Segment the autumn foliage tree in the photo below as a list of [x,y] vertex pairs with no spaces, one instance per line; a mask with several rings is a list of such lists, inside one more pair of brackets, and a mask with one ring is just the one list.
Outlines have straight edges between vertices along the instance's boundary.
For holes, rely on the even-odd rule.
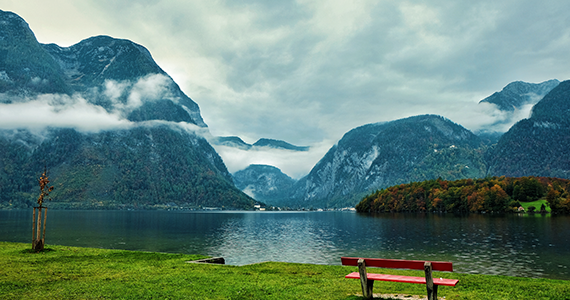
[[513,212],[520,206],[520,202],[537,200],[545,196],[553,213],[570,213],[570,180],[565,179],[542,177],[524,177],[516,178],[500,176],[477,179],[465,179],[453,181],[438,179],[399,185],[377,191],[365,197],[355,208],[360,212],[418,212],[429,211],[463,213],[484,212],[494,212],[498,213]]

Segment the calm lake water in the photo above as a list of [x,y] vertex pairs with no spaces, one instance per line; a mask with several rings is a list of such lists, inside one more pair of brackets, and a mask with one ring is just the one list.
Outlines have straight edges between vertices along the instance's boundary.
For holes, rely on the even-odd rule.
[[[363,215],[352,212],[179,212],[157,211],[60,211],[50,210],[48,214],[46,244],[74,246],[196,254],[225,257],[227,264],[240,265],[268,261],[326,264],[340,264],[340,256],[350,256],[453,261],[456,272],[551,278],[570,280],[570,216],[502,216],[476,215],[462,216],[427,214],[384,214],[376,216]],[[0,241],[31,242],[32,210],[26,211],[0,211]]]

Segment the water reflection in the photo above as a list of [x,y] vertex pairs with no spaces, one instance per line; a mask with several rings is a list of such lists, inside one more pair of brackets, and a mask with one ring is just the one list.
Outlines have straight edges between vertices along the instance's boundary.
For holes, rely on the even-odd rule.
[[[224,257],[229,264],[240,265],[265,261],[277,261],[324,264],[340,264],[340,256],[352,256],[453,261],[456,272],[569,279],[570,255],[570,217],[543,217],[539,215],[532,217],[470,215],[462,216],[427,214],[385,214],[374,216],[345,212],[198,212],[134,211],[50,211],[48,215],[47,243],[63,245],[211,255]],[[0,240],[22,242],[31,242],[31,213],[27,211],[0,211]]]
[[310,213],[247,213],[233,219],[224,224],[217,233],[211,236],[211,240],[216,242],[210,246],[210,252],[225,256],[228,264],[246,264],[264,261],[276,261],[329,264],[339,260],[339,250],[336,246],[336,231],[321,219]]

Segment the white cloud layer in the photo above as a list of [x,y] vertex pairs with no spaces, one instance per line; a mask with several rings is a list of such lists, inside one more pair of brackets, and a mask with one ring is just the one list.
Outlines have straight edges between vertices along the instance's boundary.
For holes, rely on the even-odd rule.
[[[150,0],[140,1],[88,0],[82,1],[0,0],[1,9],[15,11],[26,20],[40,41],[68,46],[90,36],[103,34],[132,40],[148,48],[157,62],[201,108],[201,112],[213,135],[221,136],[236,135],[246,140],[256,140],[263,137],[284,140],[297,145],[331,145],[347,131],[363,124],[391,120],[419,114],[439,114],[474,131],[488,128],[492,124],[499,124],[502,131],[516,121],[478,102],[516,80],[536,83],[551,79],[570,79],[570,61],[567,56],[570,45],[570,1],[562,0],[533,1],[527,0],[482,1],[400,0],[313,1],[299,0],[270,1],[248,0],[244,1]],[[526,109],[518,112],[518,118],[528,116]],[[114,89],[121,86],[114,86],[107,89],[111,98]],[[94,116],[106,117],[95,111]]]
[[14,129],[25,128],[33,130],[40,130],[50,126],[53,127],[69,127],[78,129],[79,131],[90,132],[109,129],[126,128],[130,123],[119,115],[109,113],[101,107],[89,103],[82,97],[78,95],[71,96],[65,95],[61,95],[45,94],[29,101],[9,104],[0,103],[0,128],[5,129]]
[[[128,114],[141,106],[145,102],[168,98],[177,101],[170,94],[169,85],[172,79],[160,74],[153,74],[139,79],[135,82],[107,80],[100,89],[96,88],[83,94],[77,93],[70,96],[63,94],[43,94],[33,97],[19,97],[0,94],[0,98],[4,103],[0,103],[0,129],[15,129],[24,128],[36,131],[49,127],[65,127],[74,128],[83,132],[97,132],[102,130],[123,129],[133,125],[127,118]],[[92,103],[88,99],[106,99],[111,104],[106,108]]]

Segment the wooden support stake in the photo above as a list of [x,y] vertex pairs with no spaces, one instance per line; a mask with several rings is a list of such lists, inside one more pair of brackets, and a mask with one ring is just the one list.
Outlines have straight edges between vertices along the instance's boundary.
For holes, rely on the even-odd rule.
[[424,267],[426,283],[427,293],[428,300],[437,300],[437,293],[438,285],[433,284],[432,271],[432,267],[431,262],[425,262]]
[[40,241],[41,227],[41,207],[40,209],[39,207],[38,212],[36,227],[36,240]]
[[373,287],[374,281],[372,280],[368,280],[367,275],[366,267],[365,264],[364,259],[359,259],[357,263],[358,265],[361,284],[362,289],[364,298],[368,299],[372,299],[373,297]]
[[45,236],[46,226],[47,212],[47,208],[46,206],[44,213],[43,229],[42,238],[42,243],[45,247]]
[[36,229],[35,223],[36,217],[35,219],[36,209],[34,206],[33,211],[32,228],[32,249],[35,249],[35,227]]

